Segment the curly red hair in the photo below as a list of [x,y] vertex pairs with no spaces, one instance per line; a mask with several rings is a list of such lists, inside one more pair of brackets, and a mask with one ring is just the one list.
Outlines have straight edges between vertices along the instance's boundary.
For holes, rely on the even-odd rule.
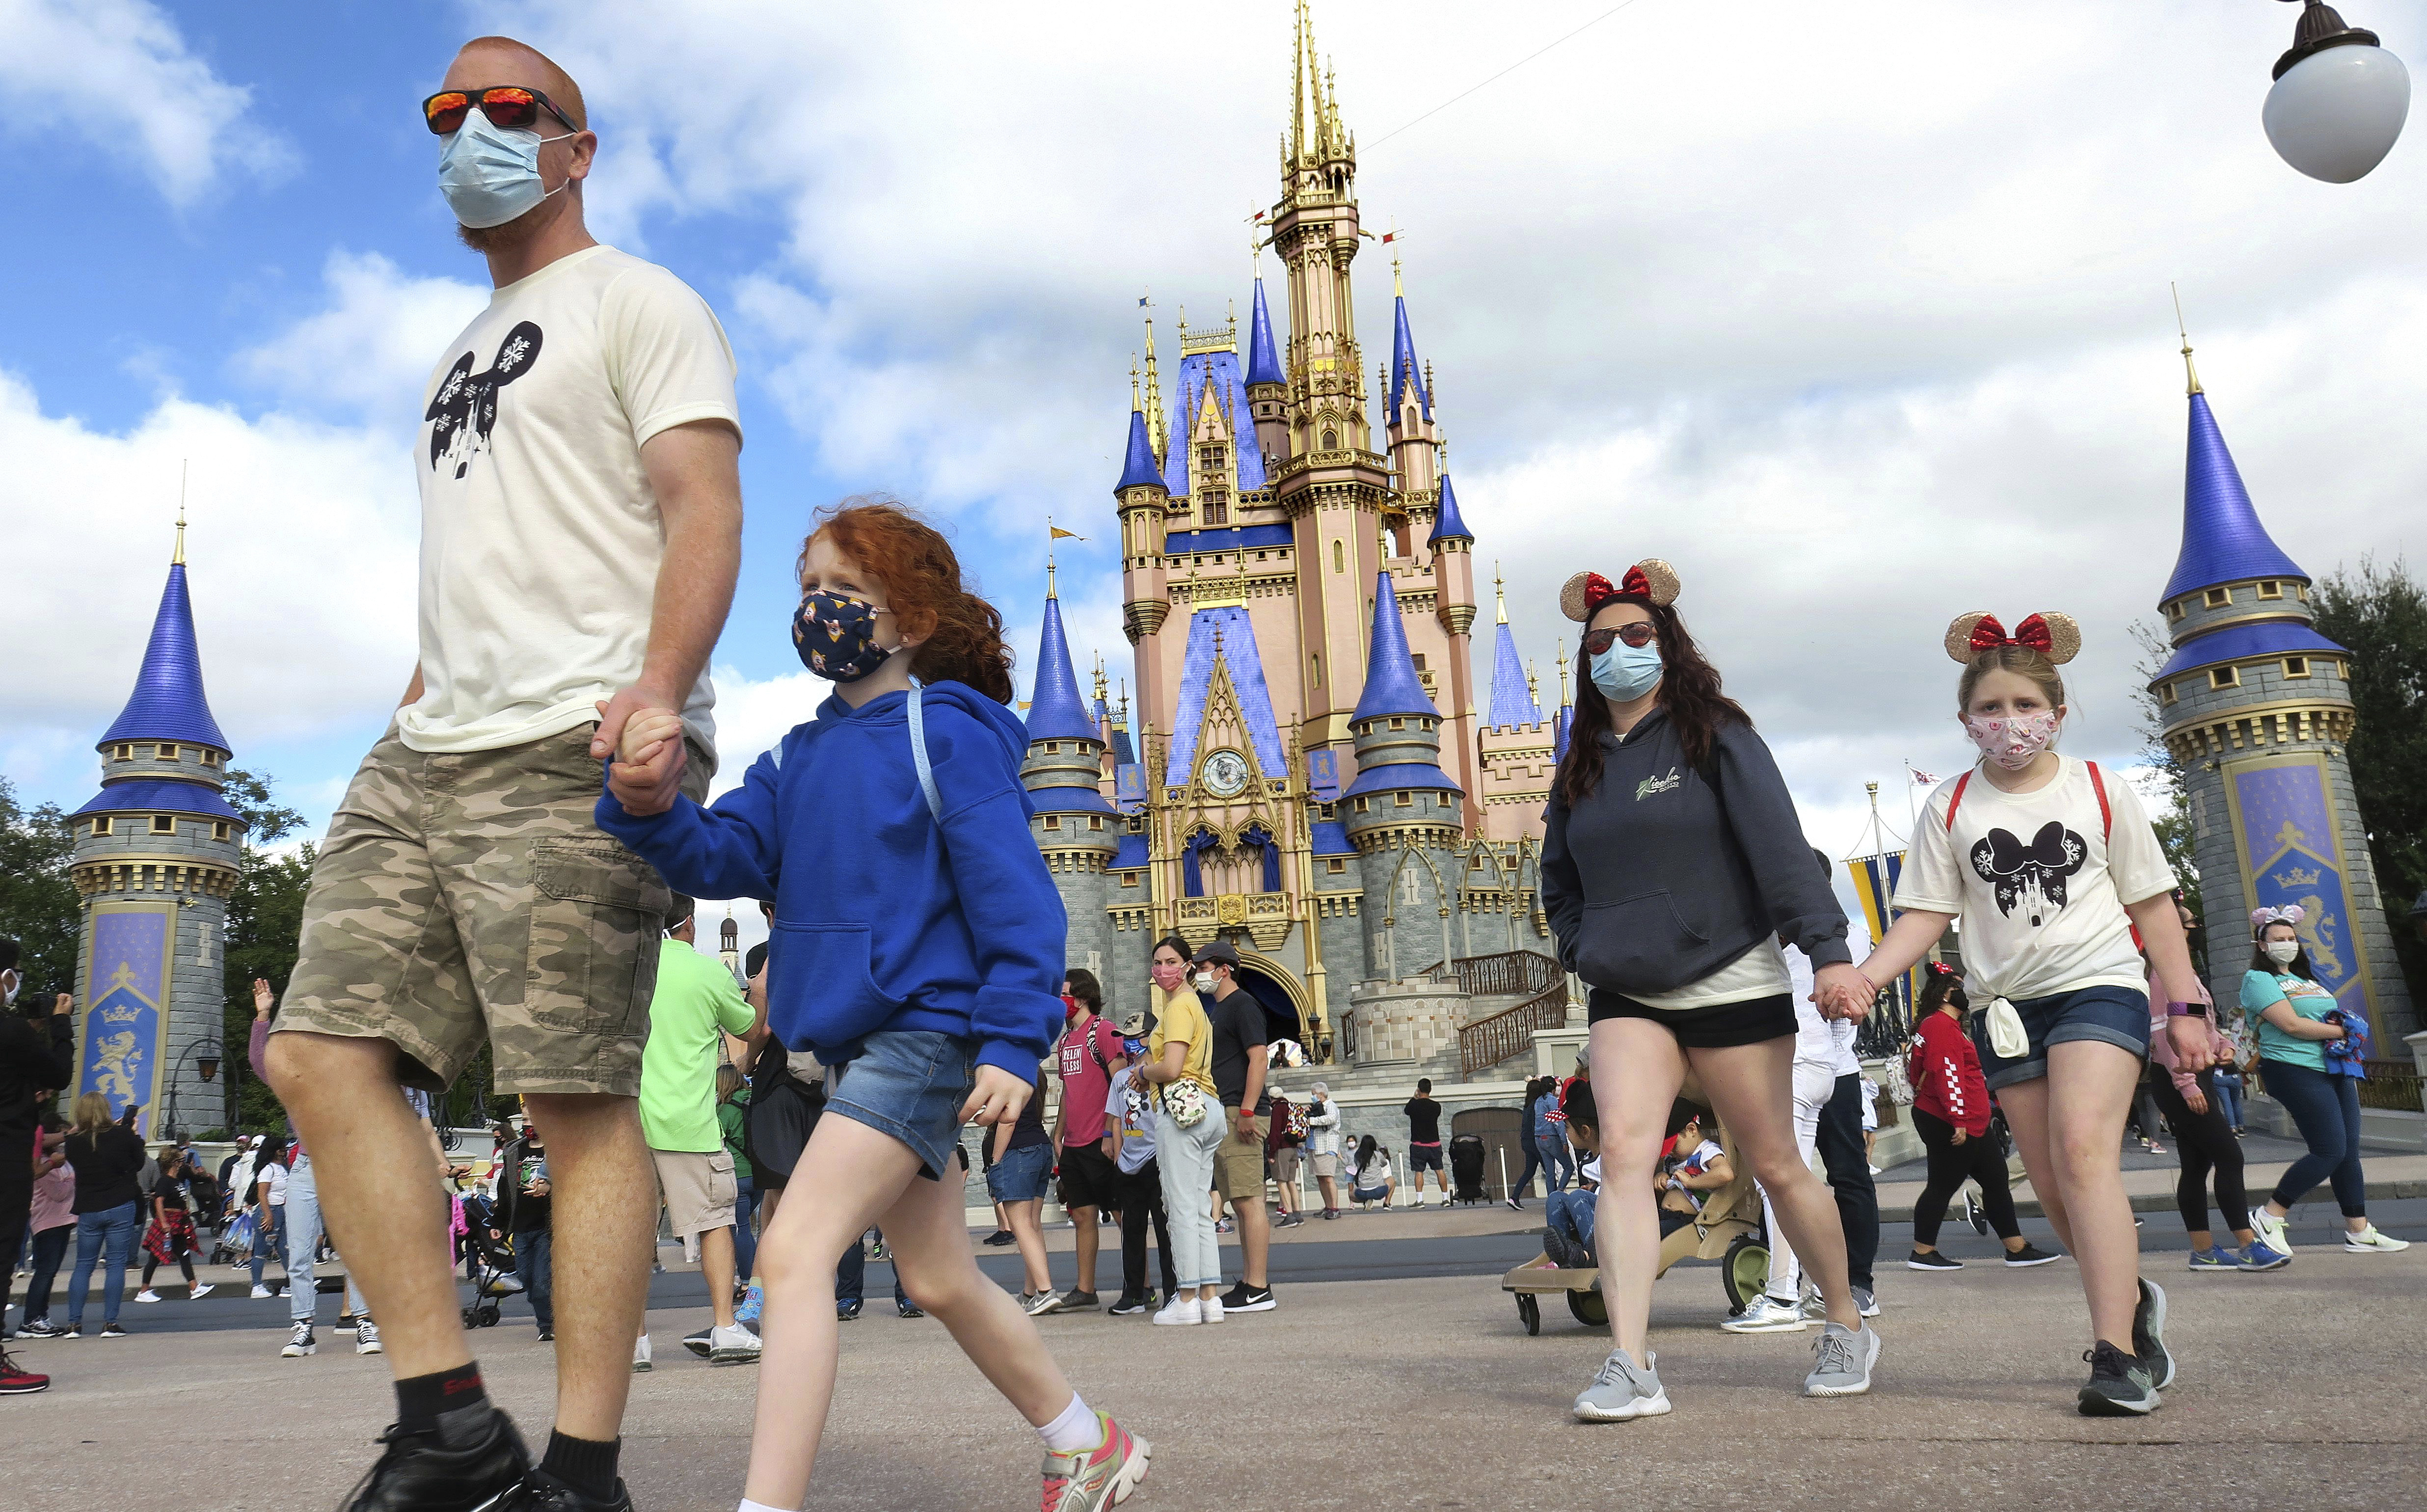
[[913,656],[912,671],[921,681],[959,680],[1006,706],[1013,701],[1012,652],[1003,640],[1002,613],[963,581],[962,569],[947,538],[889,495],[850,496],[820,511],[817,523],[804,542],[795,577],[805,570],[809,545],[822,535],[831,535],[835,547],[885,585],[888,606],[904,634],[925,638]]

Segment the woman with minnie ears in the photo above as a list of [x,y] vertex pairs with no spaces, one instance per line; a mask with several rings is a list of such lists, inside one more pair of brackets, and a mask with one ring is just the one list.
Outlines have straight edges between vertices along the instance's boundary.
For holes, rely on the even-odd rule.
[[2344,1008],[2328,989],[2316,982],[2297,928],[2306,916],[2298,904],[2256,909],[2251,916],[2255,950],[2240,993],[2242,1008],[2258,1022],[2259,1055],[2266,1090],[2289,1111],[2309,1150],[2287,1170],[2264,1206],[2251,1213],[2252,1227],[2268,1247],[2289,1258],[2292,1252],[2286,1228],[2289,1208],[2321,1181],[2329,1181],[2345,1222],[2347,1252],[2386,1253],[2408,1248],[2408,1243],[2379,1233],[2366,1216],[2364,1174],[2358,1149],[2360,1114],[2355,1083],[2364,1072],[2365,1049],[2352,1054],[2352,1041],[2365,1042],[2366,1021]]
[[1573,1406],[1579,1420],[1611,1423],[1671,1410],[1645,1341],[1661,1234],[1653,1179],[1669,1114],[1690,1069],[1767,1194],[1784,1234],[1818,1285],[1828,1311],[1804,1391],[1828,1397],[1866,1392],[1881,1341],[1858,1314],[1835,1199],[1800,1156],[1795,1134],[1792,1075],[1797,1022],[1782,936],[1815,964],[1816,1000],[1831,1017],[1863,1017],[1872,998],[1849,965],[1846,919],[1814,857],[1774,759],[1672,609],[1680,584],[1667,562],[1642,561],[1617,582],[1580,573],[1562,590],[1561,609],[1585,626],[1580,659],[1588,666],[1567,756],[1553,785],[1541,869],[1545,902],[1562,963],[1590,985],[1588,1055],[1601,1117],[1597,1245],[1617,1347]]
[[1150,1447],[1078,1397],[1017,1303],[978,1271],[967,1235],[954,1148],[963,1121],[991,1126],[1017,1118],[1063,1020],[1065,912],[1029,829],[1032,809],[1018,775],[1028,733],[1006,706],[1013,694],[999,612],[963,586],[958,561],[943,536],[891,501],[853,499],[827,512],[803,548],[793,641],[806,666],[836,683],[835,694],[751,767],[742,786],[704,809],[644,768],[660,741],[680,739],[677,714],[662,709],[635,714],[609,771],[596,821],[692,895],[774,899],[767,981],[770,1026],[790,1050],[813,1050],[829,1068],[827,1101],[758,1251],[764,1286],[761,1377],[743,1509],[801,1506],[834,1390],[839,1338],[832,1285],[839,1258],[871,1226],[885,1230],[901,1282],[1045,1439],[1045,1512],[1096,1512],[1124,1500],[1148,1472]]
[[1985,1084],[2003,1109],[2035,1190],[2064,1247],[2077,1259],[2093,1323],[2092,1374],[2077,1399],[2083,1415],[2142,1414],[2155,1409],[2175,1369],[2163,1342],[2165,1294],[2139,1276],[2138,1237],[2119,1170],[2122,1130],[2148,1052],[2152,1019],[2141,947],[2169,998],[2167,1030],[2177,1065],[2194,1073],[2211,1062],[2201,990],[2171,894],[2176,883],[2131,787],[2052,750],[2067,708],[2058,666],[2077,655],[2080,637],[2069,616],[2031,614],[2010,638],[1994,617],[1974,612],[1952,622],[1945,647],[1962,666],[1957,718],[1983,755],[1977,766],[1933,792],[1912,840],[1894,903],[1900,915],[1862,966],[1861,997],[1910,969],[1960,915],[1967,976],[1989,998]]

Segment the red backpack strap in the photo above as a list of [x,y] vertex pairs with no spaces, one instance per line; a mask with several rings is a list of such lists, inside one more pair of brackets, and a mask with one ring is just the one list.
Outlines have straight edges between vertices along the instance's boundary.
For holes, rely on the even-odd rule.
[[1950,795],[1950,800],[1946,815],[1946,829],[1951,834],[1956,813],[1968,784],[1972,772],[1968,770],[1958,776]]
[[2095,794],[2102,816],[2102,839],[2111,843],[2112,824],[2112,811],[2107,789],[2100,770],[2095,762],[2085,762],[2090,781]]

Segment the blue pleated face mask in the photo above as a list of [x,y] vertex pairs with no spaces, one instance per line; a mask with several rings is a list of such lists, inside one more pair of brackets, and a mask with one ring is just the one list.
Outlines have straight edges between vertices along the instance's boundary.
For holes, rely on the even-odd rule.
[[1597,689],[1612,703],[1624,704],[1641,697],[1654,687],[1662,676],[1663,666],[1656,640],[1640,647],[1629,646],[1622,641],[1615,641],[1604,650],[1590,657],[1590,675]]
[[547,142],[567,139],[577,132],[546,138],[529,129],[498,127],[477,107],[465,115],[462,128],[443,138],[438,183],[452,213],[464,226],[478,230],[499,226],[517,218],[566,187],[545,190],[538,162],[540,148]]

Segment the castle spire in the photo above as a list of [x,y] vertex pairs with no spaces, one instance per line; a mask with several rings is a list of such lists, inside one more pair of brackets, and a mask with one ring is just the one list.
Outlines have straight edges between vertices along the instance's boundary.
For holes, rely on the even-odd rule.
[[2161,605],[2202,589],[2250,579],[2290,578],[2307,581],[2309,576],[2272,540],[2257,515],[2212,414],[2207,396],[2194,382],[2189,396],[2189,437],[2186,465],[2183,534],[2177,562],[2160,598]]
[[1366,676],[1360,700],[1351,716],[1352,723],[1387,715],[1439,713],[1415,673],[1392,577],[1387,569],[1378,574]]
[[[1404,395],[1410,388],[1414,389],[1423,420],[1429,422],[1432,418],[1431,399],[1418,360],[1407,311],[1403,287],[1394,292],[1394,319],[1393,343],[1389,382],[1391,425],[1395,427],[1401,423]],[[1394,261],[1394,285],[1397,281],[1398,264]]]
[[1441,769],[1441,713],[1415,673],[1391,574],[1386,568],[1377,575],[1368,664],[1362,696],[1350,718],[1360,775],[1344,795],[1352,797],[1384,789],[1458,789],[1458,784]]
[[2170,289],[2173,293],[2178,320],[2178,329],[2182,341],[2181,354],[2185,362],[2187,374],[2187,395],[2197,395],[2203,392],[2192,360],[2192,348],[2188,338],[2187,328],[2183,318],[2178,288],[2170,284]]
[[1146,413],[1159,478],[1161,465],[1167,457],[1167,439],[1161,396],[1152,319],[1149,316],[1146,321],[1145,360],[1146,392]]
[[1068,651],[1058,598],[1049,588],[1038,648],[1035,675],[1026,723],[1032,740],[1096,740],[1100,738],[1083,701]]
[[208,706],[200,662],[183,550],[183,524],[181,518],[175,552],[136,684],[128,703],[99,742],[100,747],[129,739],[192,742],[227,752],[230,748]]
[[1495,570],[1495,596],[1501,598],[1498,610],[1489,725],[1496,730],[1540,723],[1543,719],[1514,641],[1500,591],[1502,583]]
[[1279,359],[1262,282],[1260,276],[1254,280],[1247,362],[1245,382],[1249,386],[1286,382],[1285,374]]
[[1159,468],[1146,414],[1133,407],[1129,427],[1123,471],[1115,487],[1116,496],[1134,486],[1165,487]]

